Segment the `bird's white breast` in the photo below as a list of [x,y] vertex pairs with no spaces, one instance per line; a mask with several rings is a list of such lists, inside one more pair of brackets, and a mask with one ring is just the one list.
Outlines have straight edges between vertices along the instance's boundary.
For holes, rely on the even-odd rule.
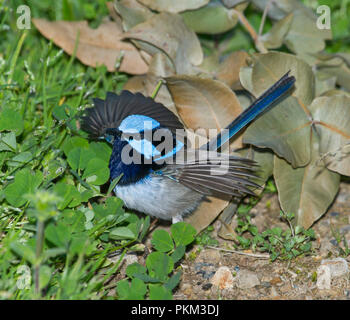
[[123,200],[126,207],[145,213],[152,216],[166,220],[181,221],[183,215],[190,213],[196,208],[203,196],[197,192],[190,189],[177,182],[166,177],[160,176],[155,174],[151,174],[143,179],[136,183],[124,186],[116,186],[114,190],[117,196]]

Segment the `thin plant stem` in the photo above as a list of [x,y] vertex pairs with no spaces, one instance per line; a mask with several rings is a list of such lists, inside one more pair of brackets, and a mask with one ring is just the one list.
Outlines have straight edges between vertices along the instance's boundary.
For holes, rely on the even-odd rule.
[[208,248],[221,251],[233,253],[248,256],[256,258],[267,259],[271,258],[270,257],[270,255],[266,254],[257,254],[249,253],[233,250],[226,249],[222,248],[219,248],[211,246],[205,246]]
[[25,39],[28,33],[27,31],[24,31],[21,36],[18,43],[12,59],[11,62],[9,73],[8,84],[11,84],[13,77],[15,67],[22,47]]
[[152,99],[155,99],[156,96],[161,87],[161,86],[164,82],[163,78],[162,80],[161,78],[158,82],[156,87],[153,92],[151,96]]
[[260,42],[258,35],[243,13],[238,10],[232,9],[232,14],[237,16],[240,22],[243,26],[248,32],[253,40],[255,44],[255,46],[258,51],[262,53],[267,53],[268,51],[264,46],[262,42]]
[[259,37],[262,35],[263,29],[266,19],[267,13],[273,0],[269,0],[266,5],[264,9],[264,10],[261,22],[259,27],[259,31],[258,36]]
[[35,290],[36,294],[39,294],[40,288],[40,281],[39,277],[40,271],[40,265],[41,263],[40,258],[42,253],[44,241],[44,230],[45,222],[38,219],[37,224],[37,228],[36,249],[36,261],[34,271],[35,286]]
[[[48,108],[46,92],[46,78],[48,65],[49,61],[49,56],[44,63],[44,65],[42,79],[42,86],[43,102],[44,118],[44,122],[45,128],[48,128]],[[49,52],[48,53],[49,55]]]

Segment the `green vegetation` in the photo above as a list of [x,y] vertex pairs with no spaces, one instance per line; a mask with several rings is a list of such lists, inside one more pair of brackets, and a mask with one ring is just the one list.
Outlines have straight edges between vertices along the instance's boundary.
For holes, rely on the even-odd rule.
[[[268,228],[262,232],[259,232],[257,226],[251,223],[251,218],[248,212],[250,208],[245,207],[243,210],[238,210],[238,225],[236,229],[237,234],[236,239],[237,244],[235,248],[246,249],[250,249],[259,252],[265,252],[269,253],[271,261],[278,259],[281,260],[290,260],[299,256],[313,253],[312,252],[312,241],[316,239],[315,234],[312,228],[306,230],[302,227],[298,226],[293,226],[292,222],[294,218],[294,214],[286,214],[281,211],[279,216],[288,224],[289,228],[286,231],[279,227]],[[245,237],[243,233],[247,233],[250,237]]]

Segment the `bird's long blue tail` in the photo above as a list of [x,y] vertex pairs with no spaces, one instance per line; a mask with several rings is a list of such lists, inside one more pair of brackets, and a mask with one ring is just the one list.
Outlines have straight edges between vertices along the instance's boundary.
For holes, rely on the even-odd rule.
[[218,149],[226,142],[237,133],[244,127],[252,121],[260,114],[277,101],[292,87],[295,81],[294,76],[289,76],[289,70],[283,77],[274,84],[267,90],[258,98],[245,110],[226,127],[224,131],[218,134],[217,137],[211,140],[205,145],[204,145],[199,149],[214,151]]

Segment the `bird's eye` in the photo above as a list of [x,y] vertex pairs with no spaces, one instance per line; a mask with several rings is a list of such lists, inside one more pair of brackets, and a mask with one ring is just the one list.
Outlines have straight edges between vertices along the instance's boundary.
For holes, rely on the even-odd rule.
[[130,136],[128,140],[131,141],[135,140],[134,139],[133,136]]

